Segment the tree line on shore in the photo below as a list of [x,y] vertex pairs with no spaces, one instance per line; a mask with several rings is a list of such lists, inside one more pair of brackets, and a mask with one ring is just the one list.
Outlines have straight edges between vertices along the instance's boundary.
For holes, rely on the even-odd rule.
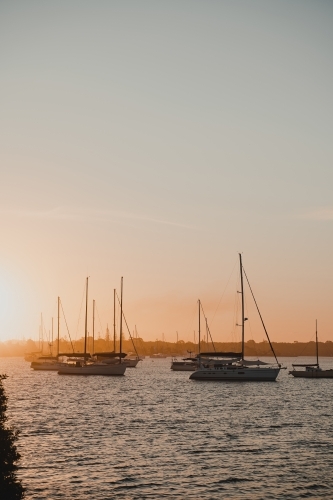
[[[138,353],[139,356],[148,356],[159,353],[169,356],[187,356],[191,353],[193,356],[198,353],[198,345],[191,342],[187,342],[180,340],[178,342],[154,341],[145,341],[141,338],[135,338],[132,340],[124,340],[122,350],[125,352],[134,354]],[[23,356],[28,353],[34,352],[43,355],[57,355],[57,346],[55,342],[53,346],[46,342],[41,344],[30,339],[26,341],[13,341],[0,342],[0,356]],[[309,342],[295,342],[291,343],[283,342],[272,342],[276,355],[282,357],[314,356],[316,351],[315,341]],[[250,357],[271,356],[272,354],[269,345],[267,341],[257,342],[250,340],[245,343],[245,355]],[[114,347],[113,340],[100,338],[93,341],[92,337],[88,337],[87,342],[87,351],[91,353],[98,352],[113,351]],[[201,352],[214,350],[219,351],[232,351],[239,352],[241,349],[241,343],[227,343],[215,342],[214,346],[210,343],[203,341],[201,344]],[[84,346],[84,339],[82,338],[74,343],[62,338],[59,344],[60,352],[83,352]],[[318,342],[319,356],[326,357],[333,357],[333,341]],[[119,352],[119,341],[117,341],[115,350]]]

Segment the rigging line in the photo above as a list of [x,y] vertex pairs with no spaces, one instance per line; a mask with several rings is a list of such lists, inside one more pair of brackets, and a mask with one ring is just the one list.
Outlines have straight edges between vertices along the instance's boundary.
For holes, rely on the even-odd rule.
[[81,315],[82,309],[85,293],[86,284],[85,282],[83,289],[81,304],[80,309],[78,321],[77,326],[75,337],[76,338],[77,338],[78,330],[79,330],[79,326]]
[[72,351],[74,354],[74,348],[71,338],[69,330],[67,323],[67,322],[64,311],[61,300],[60,298],[60,303],[64,318],[66,326],[70,341],[72,347]]
[[223,292],[218,304],[212,318],[212,324],[213,322],[219,307],[223,298],[229,283],[232,275],[236,266],[237,262],[238,261],[236,261],[228,279],[228,280]]
[[[249,318],[248,306],[246,297],[246,295],[244,299],[245,307],[245,311],[246,315],[248,318],[248,323],[251,336],[252,339],[255,343],[254,349],[256,358],[259,358],[259,355],[257,349],[257,345],[255,341],[254,340],[252,331],[251,322]],[[263,355],[265,355],[264,353]]]
[[230,333],[231,342],[235,342],[237,341],[236,328],[238,313],[238,295],[239,294],[235,293],[234,301],[233,314],[232,321],[232,325]]
[[304,345],[303,349],[299,355],[294,358],[294,361],[296,361],[298,357],[301,357],[306,349],[307,347],[307,343],[313,341],[313,340],[315,336],[315,332],[310,338],[310,340]]
[[[124,311],[122,311],[122,315],[124,319],[129,335],[132,342],[133,347],[136,353],[137,357],[139,357],[137,350],[132,337],[124,314]],[[118,302],[120,305],[120,301],[117,293],[116,291],[117,300],[118,298]],[[122,333],[121,331],[120,334]]]
[[99,322],[100,328],[103,334],[103,329],[99,313],[98,308],[95,300],[95,311],[96,311]]
[[189,324],[192,330],[193,325],[197,312],[197,305],[196,303],[193,307],[192,311],[191,320],[190,319]]
[[208,321],[203,308],[202,303],[200,300],[200,306],[204,316],[206,323],[206,328],[208,331],[212,344],[213,348],[214,348],[214,352],[216,352],[215,346],[212,338],[208,324]]
[[242,266],[243,271],[245,276],[250,290],[257,309],[259,315],[265,332],[267,338],[274,356],[279,367],[280,365],[277,359],[273,346],[271,342],[267,331],[262,317],[258,306],[251,287],[246,273],[244,267]]
[[[142,351],[144,354],[145,355],[146,355],[146,351],[145,351],[143,339],[141,337],[137,337],[137,339],[139,339]],[[138,334],[138,332],[135,324],[135,329],[137,336]]]

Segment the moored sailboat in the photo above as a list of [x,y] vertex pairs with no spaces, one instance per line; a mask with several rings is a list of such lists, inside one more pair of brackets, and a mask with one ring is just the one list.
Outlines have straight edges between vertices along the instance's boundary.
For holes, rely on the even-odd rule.
[[[60,361],[59,345],[60,339],[60,298],[58,295],[58,321],[57,344],[57,356],[41,356],[33,360],[32,361],[30,367],[37,371],[58,371],[64,363]],[[53,349],[53,317],[52,320],[52,342],[51,344]]]
[[[190,379],[195,380],[237,381],[275,381],[279,373],[281,366],[278,362],[272,345],[251,288],[242,264],[242,257],[239,253],[240,271],[241,296],[242,332],[242,348],[241,352],[228,352],[226,353],[220,352],[200,353],[200,300],[199,303],[199,356],[198,354],[199,365],[197,369],[190,375]],[[270,364],[259,360],[254,361],[244,360],[244,344],[245,340],[244,329],[246,319],[244,316],[244,297],[243,272],[244,272],[260,317],[263,326],[270,346],[276,362],[276,367]]]
[[[86,278],[86,301],[85,324],[85,331],[84,354],[83,359],[76,360],[74,363],[70,362],[63,365],[59,368],[58,373],[60,375],[93,375],[116,376],[124,375],[127,366],[122,362],[121,355],[117,363],[106,363],[102,360],[92,361],[87,358],[91,357],[87,353],[87,316],[88,294],[88,278]],[[121,278],[121,307],[120,330],[120,351],[121,353],[122,341],[122,304],[123,282],[123,278]]]
[[197,359],[193,358],[183,358],[182,360],[174,359],[172,359],[171,366],[171,370],[176,371],[191,371],[191,372],[195,371],[198,365]]
[[[289,373],[294,377],[299,378],[333,378],[333,369],[322,369],[319,365],[318,339],[317,326],[317,319],[316,322],[316,363],[310,364],[312,363],[302,364],[292,364],[293,368]],[[305,368],[305,370],[298,370],[294,368]]]

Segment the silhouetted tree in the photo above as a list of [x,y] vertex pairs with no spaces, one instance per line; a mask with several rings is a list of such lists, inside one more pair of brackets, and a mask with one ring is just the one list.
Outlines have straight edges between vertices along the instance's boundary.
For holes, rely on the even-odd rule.
[[6,425],[8,418],[6,415],[7,405],[7,396],[6,396],[2,381],[6,378],[6,375],[0,375],[0,499],[13,500],[24,498],[24,493],[25,489],[17,478],[16,473],[18,467],[16,464],[21,457],[16,448],[15,443],[18,437],[19,431],[13,429],[13,428]]

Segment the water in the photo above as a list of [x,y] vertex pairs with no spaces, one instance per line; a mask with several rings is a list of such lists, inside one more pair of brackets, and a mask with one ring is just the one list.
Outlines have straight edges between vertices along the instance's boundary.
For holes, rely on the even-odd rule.
[[[270,499],[331,498],[333,489],[333,454],[332,403],[333,380],[294,379],[283,369],[275,383],[190,382],[189,373],[170,371],[170,359],[144,360],[136,369],[128,369],[124,377],[74,377],[58,376],[56,372],[34,372],[24,360],[17,358],[0,358],[0,373],[7,373],[10,377],[4,382],[9,400],[9,414],[11,421],[20,430],[19,449],[22,457],[19,475],[27,489],[27,499],[78,499],[82,500],[139,499]],[[321,366],[333,366],[333,359],[323,358]],[[282,362],[290,367],[291,359],[285,358]]]

